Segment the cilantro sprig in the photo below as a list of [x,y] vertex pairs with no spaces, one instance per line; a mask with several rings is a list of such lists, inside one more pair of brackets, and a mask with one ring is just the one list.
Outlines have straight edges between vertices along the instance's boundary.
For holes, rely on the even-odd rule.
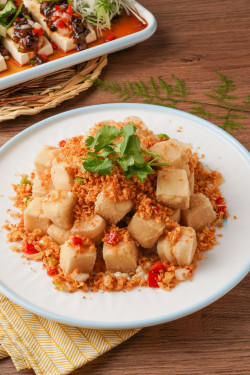
[[[110,175],[114,165],[119,165],[128,179],[137,174],[138,179],[143,183],[149,174],[154,174],[153,166],[169,166],[169,163],[157,163],[156,160],[162,156],[145,150],[141,150],[139,137],[135,133],[136,127],[129,123],[123,126],[120,131],[114,126],[103,125],[97,132],[95,137],[90,136],[86,139],[85,144],[88,151],[88,158],[83,158],[82,163],[83,167],[82,171],[88,171],[102,175]],[[152,160],[147,163],[143,155],[144,154],[153,156]],[[122,141],[118,143],[113,142],[118,139],[122,137]]]
[[[23,6],[23,2],[20,3],[18,8],[16,8],[16,7],[12,0],[9,0],[0,12],[0,25],[6,28],[7,29],[9,29],[22,10]],[[11,18],[10,20],[10,16],[14,16]]]

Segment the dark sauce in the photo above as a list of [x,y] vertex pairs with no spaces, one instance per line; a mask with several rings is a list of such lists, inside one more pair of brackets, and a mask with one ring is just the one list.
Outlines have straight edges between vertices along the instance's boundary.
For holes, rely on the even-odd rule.
[[81,15],[73,10],[69,4],[67,0],[60,0],[55,3],[51,1],[43,1],[40,6],[40,10],[42,14],[46,17],[46,23],[49,29],[53,32],[58,31],[58,24],[70,30],[68,37],[74,39],[76,43],[76,50],[79,51],[83,50],[87,48],[85,41],[85,38],[89,32],[85,23]]

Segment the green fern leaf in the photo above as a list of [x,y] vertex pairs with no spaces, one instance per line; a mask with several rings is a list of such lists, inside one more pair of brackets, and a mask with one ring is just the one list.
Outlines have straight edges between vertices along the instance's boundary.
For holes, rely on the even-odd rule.
[[174,75],[171,75],[171,77],[175,80],[175,84],[174,89],[176,97],[177,96],[179,96],[184,99],[187,95],[191,93],[191,92],[187,86],[185,81],[183,80],[181,80]]
[[170,98],[174,90],[172,85],[170,84],[169,84],[163,80],[161,76],[159,76],[158,79],[160,86],[163,90],[163,91],[166,95],[167,98]]
[[150,76],[149,85],[149,86],[151,90],[151,94],[155,96],[157,96],[159,93],[159,91],[154,79],[151,77]]

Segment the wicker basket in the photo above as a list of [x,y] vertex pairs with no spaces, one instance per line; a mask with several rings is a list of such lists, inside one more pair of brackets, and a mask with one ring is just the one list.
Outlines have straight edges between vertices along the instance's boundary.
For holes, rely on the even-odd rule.
[[103,68],[107,65],[107,56],[103,56],[51,74],[28,82],[23,85],[16,86],[0,91],[0,122],[11,119],[14,119],[21,115],[33,115],[50,108],[56,107],[64,101],[72,98],[91,87],[95,79],[97,79],[101,73]]

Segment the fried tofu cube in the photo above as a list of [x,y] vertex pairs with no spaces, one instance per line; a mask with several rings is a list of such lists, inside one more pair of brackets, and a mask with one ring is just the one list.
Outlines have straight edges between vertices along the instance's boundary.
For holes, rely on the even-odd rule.
[[136,270],[137,264],[138,249],[135,244],[133,240],[127,241],[122,241],[115,245],[110,245],[105,242],[103,248],[103,256],[106,266],[107,271],[116,272],[132,272]]
[[143,219],[137,214],[135,214],[131,220],[128,226],[128,231],[132,238],[138,242],[142,247],[147,248],[152,248],[156,242],[163,232],[164,228],[165,228],[165,224],[161,223],[158,223],[156,220],[152,219],[147,220]]
[[62,245],[60,251],[60,265],[65,275],[69,275],[76,269],[78,269],[80,273],[91,273],[93,269],[96,259],[96,248],[92,243],[90,246],[78,245],[74,245],[70,239]]
[[38,175],[42,174],[46,169],[50,169],[52,162],[54,158],[54,152],[56,149],[56,147],[45,145],[36,156],[34,162],[36,171]]
[[201,193],[191,195],[190,202],[190,206],[188,209],[182,210],[181,216],[183,224],[191,227],[195,229],[195,230],[199,230],[211,224],[216,218],[216,213],[213,209],[212,205],[209,199]]
[[109,224],[115,224],[122,220],[125,215],[131,210],[133,206],[133,202],[130,200],[114,202],[107,197],[106,198],[103,192],[102,192],[98,194],[95,204],[95,212],[103,218],[107,220]]
[[61,228],[54,224],[51,224],[48,229],[47,232],[48,235],[56,242],[61,245],[68,240],[71,234],[70,230],[66,230]]
[[74,176],[68,165],[64,164],[66,163],[60,162],[62,163],[53,163],[52,167],[51,168],[51,176],[53,184],[56,190],[71,190],[74,184]]
[[137,116],[128,116],[123,120],[124,124],[133,124],[137,129],[136,131],[137,133],[145,136],[153,134],[152,131],[150,131],[146,125],[142,120],[142,119]]
[[43,208],[45,216],[49,219],[55,224],[61,228],[66,229],[70,229],[73,224],[74,215],[73,211],[75,206],[77,202],[77,199],[74,193],[67,191],[60,191],[54,190],[50,193],[49,193],[43,202]]
[[188,178],[190,190],[190,193],[193,194],[194,190],[194,185],[195,181],[194,176],[194,172],[190,172],[190,176],[189,174]]
[[156,194],[157,200],[162,204],[174,209],[179,208],[185,209],[189,207],[190,194],[190,190],[189,183],[186,171],[183,169],[165,169],[158,173]]
[[36,176],[32,188],[32,196],[35,197],[41,197],[45,196],[51,191],[55,188],[54,187],[50,177],[50,174],[47,176],[44,176],[46,178],[42,178],[44,174],[45,175],[46,173],[45,171],[45,173],[39,176]]
[[176,209],[171,216],[168,217],[175,222],[180,223],[181,215],[181,211],[180,209]]
[[49,218],[46,217],[43,211],[42,205],[43,199],[39,197],[36,197],[30,202],[28,206],[25,210],[24,213],[24,226],[27,231],[31,232],[36,229],[40,229],[45,235],[51,222]]
[[170,139],[162,142],[159,142],[154,145],[150,148],[150,151],[161,155],[161,157],[156,160],[156,162],[161,163],[169,163],[171,167],[177,168],[180,169],[185,169],[188,175],[189,174],[188,157],[185,151],[185,148],[182,143],[174,139]]
[[104,219],[100,216],[96,214],[92,216],[85,220],[81,220],[80,222],[76,222],[73,226],[71,230],[72,235],[77,235],[84,236],[93,240],[99,240],[102,235],[105,229],[106,225],[106,223]]
[[192,263],[195,252],[197,247],[197,243],[196,234],[194,229],[190,227],[181,227],[181,235],[177,242],[173,243],[170,240],[168,236],[162,236],[159,240],[157,246],[157,250],[159,255],[161,259],[175,265],[182,266],[188,265]]

